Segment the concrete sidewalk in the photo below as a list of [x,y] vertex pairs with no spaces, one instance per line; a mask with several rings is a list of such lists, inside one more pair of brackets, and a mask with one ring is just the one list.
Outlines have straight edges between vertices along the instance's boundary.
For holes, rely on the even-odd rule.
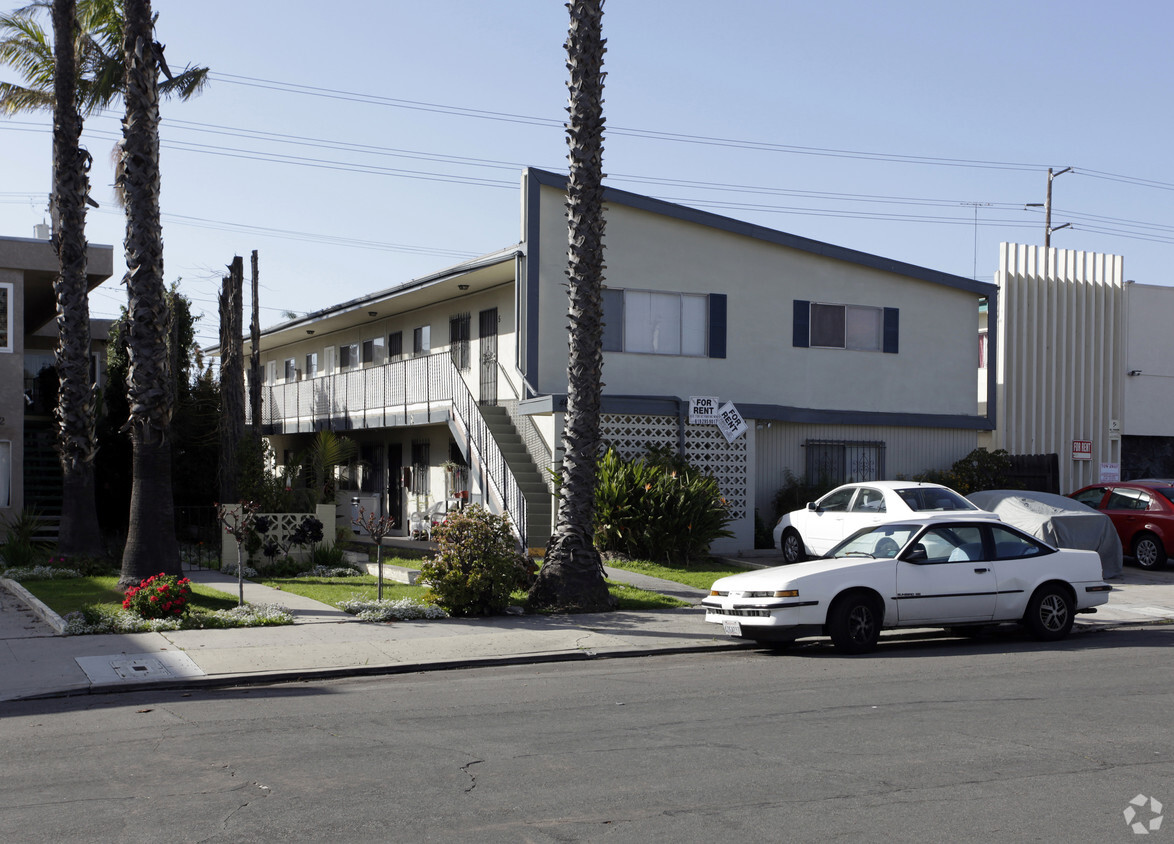
[[[515,616],[378,623],[361,622],[335,608],[285,592],[245,582],[245,601],[257,604],[276,603],[288,607],[296,618],[293,626],[66,637],[59,635],[50,622],[61,621],[27,594],[27,601],[0,587],[0,700],[173,686],[219,685],[435,670],[474,666],[623,657],[756,647],[748,642],[726,638],[717,626],[705,623],[697,607],[673,610],[553,616]],[[1077,632],[1131,624],[1174,622],[1174,572],[1148,573],[1129,568],[1114,581],[1110,603],[1095,615],[1078,615]],[[609,568],[609,577],[697,602],[703,591]],[[206,569],[186,573],[192,580],[237,595],[237,579]],[[25,590],[6,582],[17,594]]]

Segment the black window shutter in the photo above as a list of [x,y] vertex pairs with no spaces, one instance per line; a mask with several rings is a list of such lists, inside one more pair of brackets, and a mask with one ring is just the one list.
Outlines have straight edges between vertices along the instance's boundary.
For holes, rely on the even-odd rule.
[[884,308],[883,341],[883,353],[897,354],[899,350],[899,309],[895,308]]
[[810,302],[806,300],[794,300],[793,313],[793,347],[809,347],[810,321]]
[[708,357],[713,358],[726,358],[727,348],[727,294],[708,294],[709,318]]

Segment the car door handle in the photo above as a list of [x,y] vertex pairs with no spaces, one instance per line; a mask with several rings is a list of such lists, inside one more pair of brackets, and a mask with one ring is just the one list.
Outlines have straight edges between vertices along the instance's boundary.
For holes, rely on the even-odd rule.
[[989,572],[991,570],[988,568],[975,568],[974,571],[976,573],[981,574]]

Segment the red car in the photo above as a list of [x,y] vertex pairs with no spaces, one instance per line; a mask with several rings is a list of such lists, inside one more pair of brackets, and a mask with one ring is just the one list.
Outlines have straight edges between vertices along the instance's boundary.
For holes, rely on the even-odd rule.
[[1127,482],[1107,482],[1088,486],[1072,493],[1070,497],[1105,513],[1112,521],[1118,533],[1125,554],[1133,556],[1137,565],[1147,570],[1160,569],[1166,565],[1168,549],[1174,549],[1174,480],[1139,480]]

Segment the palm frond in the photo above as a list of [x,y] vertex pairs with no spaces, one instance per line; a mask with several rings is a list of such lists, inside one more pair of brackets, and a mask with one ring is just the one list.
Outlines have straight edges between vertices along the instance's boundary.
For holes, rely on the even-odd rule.
[[25,112],[32,112],[44,110],[52,111],[54,98],[51,90],[47,91],[31,88],[27,88],[9,83],[0,83],[0,112],[9,115]]

